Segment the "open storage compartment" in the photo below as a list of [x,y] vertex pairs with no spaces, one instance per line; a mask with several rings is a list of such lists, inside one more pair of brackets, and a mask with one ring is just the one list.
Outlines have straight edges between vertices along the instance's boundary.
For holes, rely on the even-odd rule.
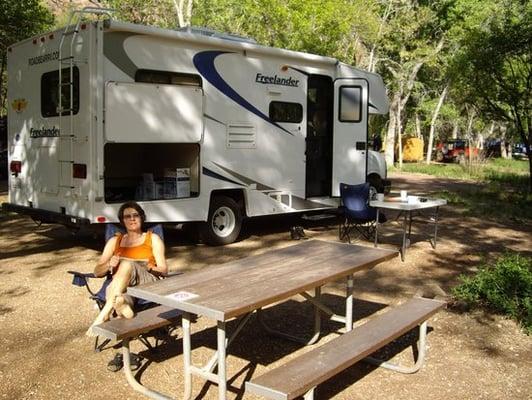
[[199,154],[200,148],[199,144],[183,143],[106,143],[104,150],[104,164],[105,168],[104,177],[105,203],[119,203],[131,200],[142,201],[165,200],[194,197],[199,196]]

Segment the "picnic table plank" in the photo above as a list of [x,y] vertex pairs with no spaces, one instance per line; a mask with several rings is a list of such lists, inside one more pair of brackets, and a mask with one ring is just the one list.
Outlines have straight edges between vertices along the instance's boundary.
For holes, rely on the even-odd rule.
[[[296,245],[226,263],[216,266],[128,289],[132,295],[191,312],[206,315],[221,321],[225,321],[296,294],[346,276],[359,270],[371,268],[381,262],[396,257],[398,253],[394,251],[333,242],[310,240]],[[180,291],[184,291],[197,297],[182,301],[174,299],[168,296]],[[240,296],[233,296],[236,291]]]
[[279,367],[269,371],[250,382],[246,383],[246,390],[265,395],[270,398],[290,400],[302,395],[312,388],[329,379],[340,372],[366,357],[425,321],[446,306],[445,302],[423,298],[414,298],[376,317],[348,332],[294,359]]

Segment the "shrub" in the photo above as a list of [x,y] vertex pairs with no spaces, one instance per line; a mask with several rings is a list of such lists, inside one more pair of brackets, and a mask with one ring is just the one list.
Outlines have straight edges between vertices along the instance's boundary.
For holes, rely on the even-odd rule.
[[520,323],[527,334],[532,333],[532,258],[513,253],[507,253],[495,261],[493,265],[486,264],[480,267],[478,273],[473,276],[459,276],[462,283],[452,289],[452,294],[457,300],[465,302],[468,306],[486,308],[492,311],[508,316]]

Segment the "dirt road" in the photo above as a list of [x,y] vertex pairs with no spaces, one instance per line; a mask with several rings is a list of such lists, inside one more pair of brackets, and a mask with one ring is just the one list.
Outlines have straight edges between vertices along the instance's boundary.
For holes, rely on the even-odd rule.
[[[83,334],[96,313],[84,290],[73,286],[67,270],[91,271],[103,244],[86,233],[73,236],[64,228],[57,226],[36,226],[30,219],[0,213],[0,347],[0,398],[8,399],[142,399],[127,384],[122,373],[109,373],[105,367],[115,350],[95,354],[92,350],[92,341]],[[432,318],[426,366],[415,375],[401,375],[359,363],[318,388],[316,399],[491,399],[530,399],[532,368],[532,341],[512,321],[479,312],[469,313],[447,310]],[[355,277],[355,319],[361,320],[415,294],[446,296],[461,273],[472,272],[481,259],[494,257],[507,249],[531,253],[532,228],[467,217],[451,207],[444,207],[441,214],[438,249],[434,251],[425,237],[429,226],[416,224],[406,261],[392,260]],[[292,224],[302,224],[308,237],[326,240],[338,240],[336,223],[318,225],[293,219],[273,218],[247,222],[241,241],[229,246],[214,248],[194,243],[181,231],[166,232],[167,256],[171,269],[188,271],[294,244],[287,232]],[[285,362],[290,358],[309,349],[268,337],[253,320],[229,349],[228,373],[232,378],[229,399],[255,399],[244,393],[243,382]],[[178,329],[176,338],[155,355],[144,351],[140,343],[132,343],[133,350],[141,351],[148,361],[139,373],[141,382],[179,399],[183,390],[181,342]],[[441,188],[452,191],[456,185],[473,184],[414,175],[392,177],[395,188],[406,187],[410,192],[429,194]],[[212,353],[216,336],[213,322],[201,317],[193,325],[194,362],[205,361]],[[275,309],[275,319],[283,323],[288,313],[295,312],[294,328],[303,330],[309,323],[301,311],[309,307],[295,299]],[[383,228],[382,246],[395,247],[400,243],[400,226],[392,217]],[[409,336],[386,350],[387,355],[397,354],[395,359],[410,362],[412,355]],[[194,379],[194,394],[196,399],[216,399],[216,386]],[[333,285],[325,289],[330,306],[337,304],[340,286]],[[0,182],[0,203],[6,199],[6,183]],[[332,323],[325,326],[327,333],[336,330],[339,325]],[[336,334],[330,333],[315,346],[333,338]]]

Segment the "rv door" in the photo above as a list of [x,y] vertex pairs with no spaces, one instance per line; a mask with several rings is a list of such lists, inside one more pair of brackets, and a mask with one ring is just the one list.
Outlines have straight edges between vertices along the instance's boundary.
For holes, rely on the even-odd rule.
[[339,183],[357,184],[365,182],[366,178],[367,152],[368,92],[368,83],[365,79],[342,78],[336,80],[334,84],[334,113],[333,136],[333,153],[332,186],[331,191],[333,196],[339,196]]

